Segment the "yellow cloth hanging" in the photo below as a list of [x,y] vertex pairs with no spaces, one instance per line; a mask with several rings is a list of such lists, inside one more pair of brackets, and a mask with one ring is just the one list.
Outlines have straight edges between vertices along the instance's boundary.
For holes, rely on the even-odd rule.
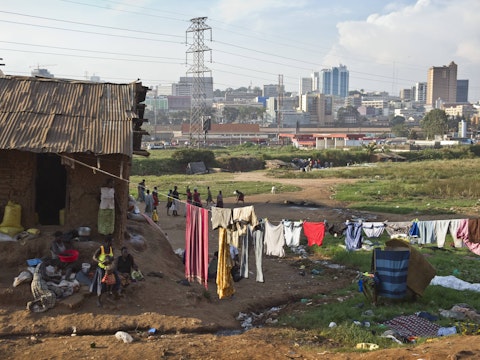
[[216,280],[217,286],[217,293],[220,299],[231,297],[235,292],[233,278],[231,272],[233,266],[232,261],[230,254],[230,248],[227,242],[227,229],[220,227],[219,230],[219,242],[218,259],[217,276]]

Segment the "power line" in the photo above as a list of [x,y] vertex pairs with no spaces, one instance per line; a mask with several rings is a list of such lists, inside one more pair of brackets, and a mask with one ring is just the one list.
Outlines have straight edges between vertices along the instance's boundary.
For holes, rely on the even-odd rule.
[[157,56],[142,55],[140,54],[124,53],[110,52],[94,50],[84,49],[73,48],[54,46],[35,44],[17,42],[5,41],[0,40],[0,43],[6,43],[14,45],[23,45],[27,46],[47,48],[63,50],[67,50],[83,52],[101,53],[106,54],[113,55],[117,55],[137,57],[146,58],[158,59],[181,60],[178,58],[165,57]]
[[[105,57],[90,56],[75,54],[66,54],[46,52],[15,49],[0,48],[0,50],[7,51],[21,52],[28,53],[32,53],[48,55],[63,56],[81,58],[99,59],[103,60],[107,60],[122,61],[131,62],[152,63],[175,64],[179,65],[183,65],[185,63],[169,62],[149,60],[128,59]],[[139,56],[137,55],[130,55],[133,56]]]
[[[83,3],[78,1],[66,0],[61,0],[61,1],[74,4],[90,7],[93,7],[103,9],[107,9],[113,11],[122,12],[150,17],[162,18],[172,20],[183,22],[189,22],[183,18],[175,18],[169,17],[143,13],[118,9],[107,8],[104,6],[89,4]],[[158,12],[158,10],[150,8],[151,7],[142,7],[136,6],[136,7],[150,11],[154,10]],[[116,2],[105,0],[105,2],[109,2],[114,4],[115,5],[121,5],[117,2]],[[123,5],[127,5],[125,4],[120,4]],[[168,11],[163,11],[166,12]]]
[[[24,25],[58,29],[67,31],[98,34],[106,36],[111,36],[116,37],[138,39],[153,41],[158,41],[171,42],[173,41],[155,39],[126,36],[100,33],[78,30],[52,27],[41,25],[28,24],[17,22],[12,22]],[[217,41],[218,43],[257,53],[262,53],[267,55],[303,63],[310,64],[316,66],[316,64],[314,63],[298,59],[286,57],[281,55],[272,54],[270,53],[232,44],[227,42]],[[239,54],[235,54],[219,50],[215,50],[217,51],[236,56],[239,56],[255,60],[283,66],[292,67],[292,65],[284,64],[277,62],[269,60],[264,60]],[[381,77],[389,79],[388,83],[392,81],[389,76],[384,76],[368,73],[362,73],[362,74],[371,76],[376,77]],[[50,18],[38,17],[41,18],[46,19],[54,21],[58,21],[69,22],[61,20]],[[311,69],[304,68],[297,66],[293,68],[308,71]],[[131,29],[115,28],[129,31],[138,32],[140,31],[131,30]],[[18,13],[11,13],[26,16],[31,16]],[[395,79],[398,80],[403,80],[411,82],[411,80],[401,79]],[[356,72],[353,70],[349,70],[352,74]],[[86,24],[90,26],[94,26],[96,25]],[[71,22],[72,23],[79,23],[77,22]],[[8,20],[3,22],[9,22]],[[112,27],[106,27],[109,28],[114,28]]]
[[[51,21],[56,21],[85,26],[90,26],[130,32],[145,33],[156,36],[163,36],[180,37],[180,35],[176,35],[152,32],[147,32],[124,28],[98,25],[74,21],[70,21],[31,15],[23,14],[16,12],[0,11],[2,13]],[[180,42],[158,39],[119,35],[49,26],[24,23],[5,20],[0,20],[6,23],[18,24],[26,26],[33,26],[66,31],[99,35],[127,39],[142,40],[180,44]],[[237,45],[230,42],[216,41],[219,45],[230,46],[249,52],[257,54],[262,54],[279,59],[283,59],[295,62],[297,64],[309,64],[315,67],[320,66],[313,62],[293,58],[277,54],[272,54],[264,51]],[[349,71],[351,79],[360,80],[372,81],[384,83],[390,83],[394,80],[389,76],[380,75],[373,73],[354,71],[350,66]],[[236,54],[218,49],[214,49],[217,52],[239,57],[247,58],[267,64],[273,64],[288,67],[292,69],[303,71],[312,71],[309,69],[296,65],[285,64],[279,61],[268,60],[242,54]],[[108,10],[117,11],[153,17],[170,19],[171,20],[185,22],[185,20],[177,18],[141,13],[109,8]],[[225,66],[229,66],[235,68],[240,68],[249,71],[263,73],[267,75],[274,75],[268,71],[262,72],[257,68],[253,69],[222,63],[216,63]],[[419,80],[403,79],[395,77],[394,81],[396,85],[407,84],[411,85]],[[123,61],[132,61],[134,60],[103,57],[91,57],[87,56],[87,58]],[[64,2],[89,6],[105,9],[105,7],[87,4],[75,1],[63,0]],[[32,53],[37,53],[50,55],[69,56],[73,55],[29,51]],[[135,55],[109,52],[97,52],[106,54],[126,56],[133,56]],[[161,11],[148,7],[136,7],[142,9],[146,9],[152,12],[159,12]],[[175,58],[143,56],[152,59],[173,59]],[[11,51],[30,52],[25,50],[6,49]],[[291,43],[289,48],[301,48]],[[65,50],[74,51],[81,51],[76,49],[64,48]],[[105,1],[114,4],[119,4],[118,2],[110,1]],[[479,88],[470,84],[470,89]],[[246,76],[233,72],[229,72],[239,76]],[[258,36],[254,38],[264,41],[262,38]],[[42,46],[30,44],[32,45],[22,44],[28,46]],[[250,30],[249,28],[240,27],[241,29]],[[96,52],[93,50],[83,50],[90,52]],[[148,63],[149,61],[143,60],[139,62],[144,62]],[[279,42],[275,42],[283,45],[287,45]],[[311,48],[319,48],[312,45]],[[169,64],[177,64],[175,61]],[[240,35],[249,36],[245,34],[238,34]],[[61,47],[51,47],[60,49]],[[160,63],[170,63],[157,61]],[[300,75],[295,79],[300,79]],[[229,32],[228,30],[223,29],[224,31]],[[184,62],[178,63],[184,65]],[[312,49],[304,49],[309,51]]]
[[183,38],[179,35],[168,34],[143,31],[135,30],[124,28],[116,27],[86,23],[74,21],[64,20],[58,19],[39,16],[19,13],[15,12],[4,11],[0,10],[0,13],[4,13],[14,15],[25,17],[34,18],[51,21],[87,26],[101,28],[114,30],[118,30],[137,33],[165,36]]
[[90,31],[82,30],[77,30],[65,28],[35,24],[31,24],[19,22],[4,20],[0,20],[0,22],[15,24],[23,25],[33,27],[38,27],[56,30],[68,31],[69,32],[74,32],[105,36],[110,37],[125,38],[137,40],[144,40],[158,42],[162,42],[173,43],[178,44],[179,42],[168,40],[164,40],[148,38],[144,38],[124,35],[119,35],[102,33]]

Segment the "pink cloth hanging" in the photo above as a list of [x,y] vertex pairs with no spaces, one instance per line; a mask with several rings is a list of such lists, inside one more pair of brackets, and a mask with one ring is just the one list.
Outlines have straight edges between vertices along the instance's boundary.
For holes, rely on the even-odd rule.
[[185,247],[185,277],[190,282],[196,281],[203,285],[207,290],[208,270],[208,210],[203,208],[198,207],[188,203],[186,205],[186,224]]

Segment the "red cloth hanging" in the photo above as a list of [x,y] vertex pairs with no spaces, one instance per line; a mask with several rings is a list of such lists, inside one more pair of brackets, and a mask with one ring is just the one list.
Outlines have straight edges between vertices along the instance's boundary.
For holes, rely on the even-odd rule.
[[303,229],[304,233],[307,238],[308,242],[308,246],[319,245],[317,246],[322,246],[325,233],[325,224],[322,222],[303,222]]

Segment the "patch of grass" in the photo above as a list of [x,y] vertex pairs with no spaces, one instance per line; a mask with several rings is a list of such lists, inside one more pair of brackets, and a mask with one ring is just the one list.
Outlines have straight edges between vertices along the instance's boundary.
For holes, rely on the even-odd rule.
[[[401,315],[410,315],[423,311],[438,316],[437,324],[446,327],[455,325],[456,320],[439,317],[441,310],[451,309],[453,305],[464,303],[469,305],[475,309],[480,309],[480,297],[477,292],[467,291],[460,291],[437,286],[428,286],[421,297],[395,300],[380,297],[377,305],[373,305],[363,294],[359,292],[357,282],[352,277],[352,284],[329,295],[331,299],[337,297],[338,301],[323,304],[325,296],[320,294],[311,300],[318,306],[306,306],[294,312],[280,316],[279,324],[299,329],[316,330],[322,337],[333,339],[337,343],[339,351],[346,350],[351,351],[358,342],[369,342],[377,344],[382,348],[395,347],[396,343],[389,339],[385,339],[378,336],[388,329],[383,323],[388,320]],[[436,270],[437,275],[441,276],[454,275],[465,281],[472,283],[480,283],[480,258],[472,253],[466,248],[452,248],[453,238],[447,234],[445,247],[440,249],[434,245],[416,246],[417,251],[424,255]],[[372,253],[365,251],[348,252],[339,245],[344,244],[344,237],[334,237],[327,233],[322,247],[316,246],[309,250],[324,258],[328,258],[334,263],[344,265],[362,272],[371,271]],[[389,237],[384,233],[379,239],[371,240],[377,242],[378,246],[383,248],[385,242]],[[372,326],[368,327],[355,325],[353,321],[368,322]],[[335,322],[337,327],[329,328],[330,322]],[[420,343],[426,339],[419,339]]]

